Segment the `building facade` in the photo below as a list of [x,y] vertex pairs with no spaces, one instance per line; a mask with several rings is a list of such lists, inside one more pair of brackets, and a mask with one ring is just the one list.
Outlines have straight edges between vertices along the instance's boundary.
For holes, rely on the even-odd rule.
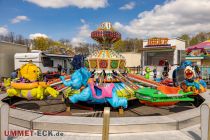
[[[152,70],[154,66],[156,66],[158,70],[158,75],[161,75],[161,69],[163,69],[163,67],[162,62],[166,59],[167,59],[172,67],[171,66],[171,71],[177,67],[177,65],[180,65],[183,60],[184,62],[185,58],[185,41],[175,38],[176,39],[162,38],[150,38],[152,39],[145,40],[143,41],[142,58],[142,65],[145,69],[146,66],[149,66]],[[171,77],[172,73],[173,72],[169,72],[169,77]]]
[[141,65],[141,53],[129,52],[124,52],[120,53],[120,54],[125,57],[126,61],[126,67],[137,67]]
[[13,43],[8,42],[0,41],[0,79],[1,81],[2,77],[10,77],[11,72],[14,70],[14,57],[15,53],[27,52],[27,46]]

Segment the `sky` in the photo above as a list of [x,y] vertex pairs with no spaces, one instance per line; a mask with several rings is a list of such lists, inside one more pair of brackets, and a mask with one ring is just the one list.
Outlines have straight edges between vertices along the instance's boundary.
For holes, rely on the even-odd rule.
[[95,30],[102,22],[107,21],[111,22],[114,28],[121,33],[123,38],[141,38],[145,39],[151,37],[177,37],[186,33],[192,35],[201,32],[210,32],[210,0],[0,0],[0,35],[5,35],[11,32],[22,35],[26,38],[30,38],[32,39],[38,36],[48,37],[56,40],[63,39],[68,39],[75,45],[81,42],[92,42],[90,36],[91,31]]

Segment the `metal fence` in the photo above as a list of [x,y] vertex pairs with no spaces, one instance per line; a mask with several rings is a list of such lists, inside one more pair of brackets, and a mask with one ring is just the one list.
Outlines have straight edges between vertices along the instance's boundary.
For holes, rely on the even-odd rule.
[[132,73],[138,74],[142,74],[143,70],[143,67],[139,66],[135,67],[127,67],[130,71]]
[[9,106],[5,103],[3,103],[0,99],[0,132],[1,132],[0,136],[0,140],[6,140],[9,138],[4,134],[6,133],[4,132],[9,130]]
[[[201,71],[201,75],[200,75],[204,81],[206,81],[209,85],[210,83],[210,66],[199,66],[199,67]],[[131,73],[139,74],[143,75],[144,71],[144,68],[140,66],[136,67],[127,67],[129,68]],[[181,74],[176,74],[180,77],[181,77]],[[183,78],[184,74],[182,77],[182,80]],[[183,72],[181,73],[183,74]]]

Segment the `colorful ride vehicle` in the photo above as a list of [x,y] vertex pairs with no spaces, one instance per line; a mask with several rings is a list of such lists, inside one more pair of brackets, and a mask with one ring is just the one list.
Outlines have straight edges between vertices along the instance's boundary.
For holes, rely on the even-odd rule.
[[88,81],[90,77],[90,73],[87,68],[83,67],[83,68],[76,70],[71,76],[71,80],[69,81],[65,81],[62,76],[60,77],[63,82],[64,85],[72,88],[73,89],[79,89],[82,87],[83,87],[82,91],[80,93],[74,94],[68,98],[71,103],[76,103],[80,101],[81,101],[93,104],[98,104],[109,103],[112,107],[117,108],[121,107],[126,108],[127,108],[127,99],[122,97],[118,97],[117,93],[117,89],[116,89],[114,84],[113,83],[101,85],[97,85],[92,81],[90,79],[89,83]]
[[32,99],[36,99],[41,100],[48,96],[57,97],[59,94],[59,92],[53,88],[52,87],[51,88],[49,83],[40,81],[41,70],[37,66],[30,62],[26,64],[25,64],[20,68],[19,73],[19,77],[15,79],[12,81],[11,82],[7,89],[7,93],[9,97],[15,96],[23,98],[30,100]]
[[9,87],[11,83],[11,79],[9,78],[5,78],[1,84],[0,82],[0,91],[6,91],[8,87]]
[[185,61],[173,71],[172,77],[174,86],[180,86],[180,85],[183,81],[185,79],[184,76],[184,71],[187,66],[192,66],[192,62],[190,61]]
[[207,87],[207,86],[204,80],[203,80],[198,77],[196,77],[196,74],[194,68],[190,66],[187,66],[184,71],[185,80],[181,83],[181,87],[185,93],[186,92],[192,91],[194,94],[194,95],[205,92]]
[[55,98],[58,96],[59,92],[54,89],[50,87],[44,88],[40,86],[36,87],[38,88],[34,88],[27,90],[22,90],[24,89],[20,90],[22,89],[9,88],[7,91],[8,96],[13,97],[11,96],[15,96],[23,98],[30,100],[32,99],[36,99],[41,100],[50,95],[51,96]]
[[184,92],[188,92],[192,91],[196,96],[198,94],[206,91],[207,85],[205,81],[200,78],[200,74],[199,67],[191,62],[192,61],[184,61],[181,66],[177,67],[173,72],[173,81],[175,86],[180,86],[183,90]]
[[32,82],[36,81],[40,78],[41,74],[42,74],[41,69],[31,62],[30,62],[26,64],[25,64],[22,66],[21,67],[18,74],[19,76],[20,77],[21,77],[28,80]]
[[194,101],[194,99],[187,96],[193,94],[193,92],[188,92],[186,93],[181,90],[177,93],[173,94],[174,93],[166,94],[164,93],[159,90],[153,88],[145,87],[146,88],[141,88],[135,91],[136,99],[137,97],[140,101],[142,103],[146,105],[153,106],[168,106],[173,105],[181,101]]

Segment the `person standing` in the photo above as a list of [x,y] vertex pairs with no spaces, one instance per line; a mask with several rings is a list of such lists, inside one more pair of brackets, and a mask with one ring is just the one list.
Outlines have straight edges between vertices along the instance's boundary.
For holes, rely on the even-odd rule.
[[57,68],[60,75],[61,75],[62,67],[59,63],[57,66]]
[[12,80],[13,79],[16,79],[18,77],[18,73],[20,69],[17,69],[13,71],[10,76]]
[[170,65],[167,59],[165,59],[164,70],[164,71],[168,73],[170,69]]
[[163,79],[167,78],[169,74],[168,74],[171,66],[170,65],[170,64],[166,58],[165,60],[164,67],[162,75],[163,75]]
[[153,74],[154,81],[156,81],[157,77],[157,67],[155,66],[154,65]]

